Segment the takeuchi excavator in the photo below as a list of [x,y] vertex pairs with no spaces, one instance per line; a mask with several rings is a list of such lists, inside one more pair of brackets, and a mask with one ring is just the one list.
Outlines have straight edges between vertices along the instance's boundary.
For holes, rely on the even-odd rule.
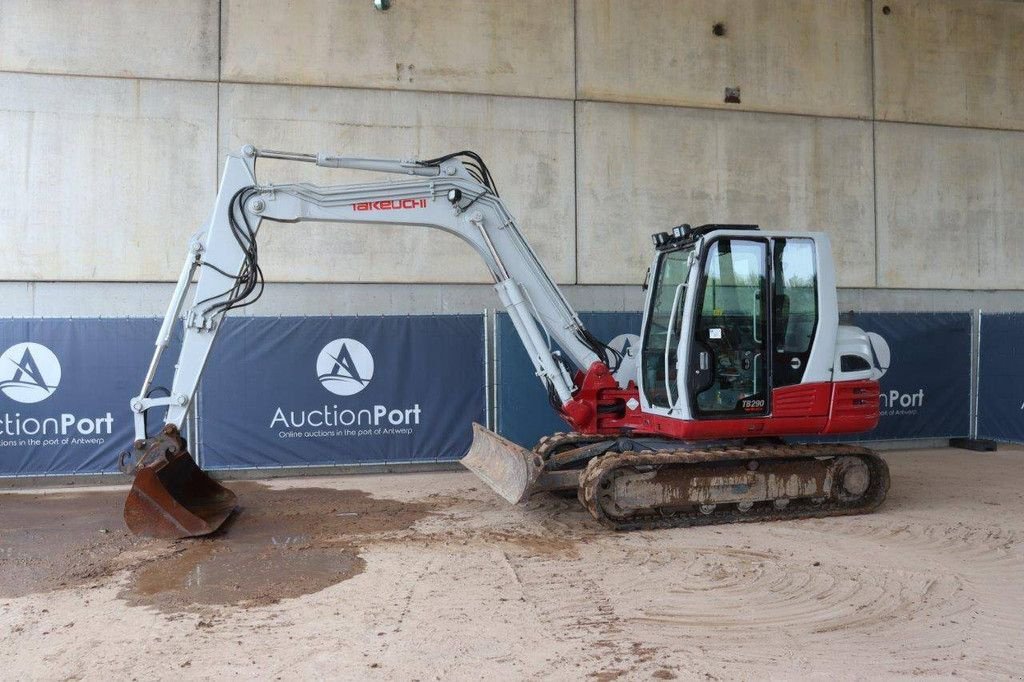
[[[264,288],[256,238],[263,222],[311,221],[433,227],[460,237],[480,255],[493,277],[495,289],[553,406],[570,430],[546,436],[529,451],[474,423],[474,442],[462,462],[504,499],[517,504],[538,491],[574,491],[587,510],[606,526],[623,530],[864,513],[883,503],[890,480],[885,461],[865,447],[837,442],[834,436],[870,431],[879,421],[879,379],[889,365],[889,349],[883,338],[839,323],[830,241],[824,233],[766,232],[753,225],[684,225],[653,235],[654,258],[645,285],[647,294],[639,347],[623,354],[590,334],[522,236],[481,157],[467,150],[427,160],[390,160],[261,150],[249,145],[228,156],[212,217],[192,240],[139,395],[131,401],[137,441],[120,458],[121,469],[136,476],[125,506],[125,523],[136,534],[176,538],[213,533],[237,507],[236,495],[199,469],[180,433],[226,313],[253,302]],[[334,186],[259,183],[255,167],[260,158],[408,176],[401,180]],[[179,318],[185,327],[172,386],[160,396],[151,386]],[[161,428],[150,434],[146,415],[155,408],[166,408]],[[195,278],[190,306],[184,305]]]

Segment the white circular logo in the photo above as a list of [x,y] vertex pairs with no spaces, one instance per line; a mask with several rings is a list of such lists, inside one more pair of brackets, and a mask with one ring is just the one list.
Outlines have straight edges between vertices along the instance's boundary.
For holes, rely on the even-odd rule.
[[321,350],[317,360],[317,373],[320,383],[329,391],[337,395],[347,396],[356,394],[365,388],[372,378],[374,371],[374,360],[369,350],[361,342],[348,338],[340,338],[329,343]]
[[638,335],[629,333],[619,335],[612,339],[608,345],[612,348],[620,353],[624,357],[635,357],[639,348],[640,339]]
[[62,372],[58,357],[48,348],[37,343],[23,342],[8,348],[0,357],[0,391],[10,399],[23,403],[36,403],[46,399],[54,392],[60,383]]
[[617,336],[607,344],[621,355],[621,360],[615,369],[614,376],[621,388],[626,388],[631,380],[636,381],[639,375],[639,358],[640,338],[635,334],[624,333]]

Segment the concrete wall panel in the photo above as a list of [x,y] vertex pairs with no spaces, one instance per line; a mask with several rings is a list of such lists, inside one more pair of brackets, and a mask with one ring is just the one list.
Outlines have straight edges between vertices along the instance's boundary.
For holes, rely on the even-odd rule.
[[[868,118],[871,113],[869,4],[863,0],[722,0],[579,0],[577,14],[579,97],[586,99],[740,109]],[[740,87],[740,104],[724,103],[725,87]],[[720,23],[725,33],[716,37],[712,28]]]
[[462,0],[396,1],[388,12],[377,11],[370,0],[300,0],[270,3],[259,0],[225,0],[223,6],[223,79],[234,81],[498,94],[572,99],[574,92],[572,0]]
[[0,317],[33,317],[33,303],[32,298],[34,283],[28,282],[0,282]]
[[[560,282],[574,280],[575,237],[572,103],[554,100],[263,85],[224,85],[221,94],[221,156],[249,142],[265,148],[313,152],[332,151],[349,155],[394,158],[428,158],[463,149],[476,150],[488,164],[504,200],[550,273]],[[465,282],[491,281],[476,252],[455,237],[426,228],[301,223],[297,225],[268,224],[261,234],[262,261],[267,278],[286,281]],[[261,160],[256,168],[260,179],[280,182],[309,181],[327,185],[380,179],[357,171],[322,169],[303,164]]]
[[[1024,3],[987,0],[889,0],[874,4],[876,91],[876,116],[883,120],[923,122],[980,127],[1024,129]],[[889,14],[883,14],[883,7],[889,7]]]
[[843,286],[872,286],[874,282],[874,229],[870,122],[622,104],[579,103],[577,115],[578,147],[579,265],[580,283],[639,283],[653,253],[649,235],[681,223],[758,223],[765,229],[820,230],[832,235],[839,283]]
[[1024,239],[1024,133],[888,123],[879,123],[876,130],[879,255],[879,282],[880,286],[955,289],[1024,289],[1024,271],[1021,267]]
[[0,183],[6,195],[0,205],[0,241],[6,245],[4,258],[0,259],[0,280],[155,280],[176,278],[184,258],[187,237],[205,221],[213,201],[215,186],[215,129],[217,92],[215,84],[0,73],[0,150]]
[[0,70],[104,76],[216,80],[218,71],[218,0],[120,0],[97,3],[54,0],[4,0],[0,5]]

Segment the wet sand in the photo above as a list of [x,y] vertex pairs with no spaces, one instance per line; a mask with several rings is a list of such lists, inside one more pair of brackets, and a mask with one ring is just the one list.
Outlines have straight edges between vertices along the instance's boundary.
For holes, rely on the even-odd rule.
[[885,453],[894,477],[888,502],[870,516],[630,533],[606,532],[571,500],[537,497],[524,507],[509,508],[468,474],[452,473],[293,479],[229,484],[239,495],[243,509],[224,531],[211,539],[171,543],[132,538],[120,525],[124,491],[0,493],[0,663],[9,679],[140,677],[326,677],[391,679],[570,678],[616,679],[889,678],[923,677],[1010,678],[1024,673],[1024,450],[1005,450],[996,454],[948,450]]

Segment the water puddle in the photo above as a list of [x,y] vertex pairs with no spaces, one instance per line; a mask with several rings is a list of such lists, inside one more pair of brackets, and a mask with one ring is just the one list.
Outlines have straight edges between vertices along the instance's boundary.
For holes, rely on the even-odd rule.
[[135,604],[151,604],[167,610],[180,610],[193,605],[231,604],[260,605],[315,592],[361,573],[366,566],[359,554],[359,538],[368,534],[406,529],[429,513],[429,505],[374,498],[362,491],[319,488],[294,488],[276,491],[254,483],[236,483],[230,486],[238,494],[241,508],[218,533],[208,538],[178,542],[172,555],[150,561],[135,570],[122,597]]
[[250,546],[217,547],[214,541],[205,541],[170,557],[152,562],[138,569],[133,576],[129,591],[124,595],[131,603],[151,603],[173,611],[194,604],[241,604],[254,605],[273,603],[281,599],[315,592],[361,573],[365,566],[356,548],[343,546],[294,548]]

